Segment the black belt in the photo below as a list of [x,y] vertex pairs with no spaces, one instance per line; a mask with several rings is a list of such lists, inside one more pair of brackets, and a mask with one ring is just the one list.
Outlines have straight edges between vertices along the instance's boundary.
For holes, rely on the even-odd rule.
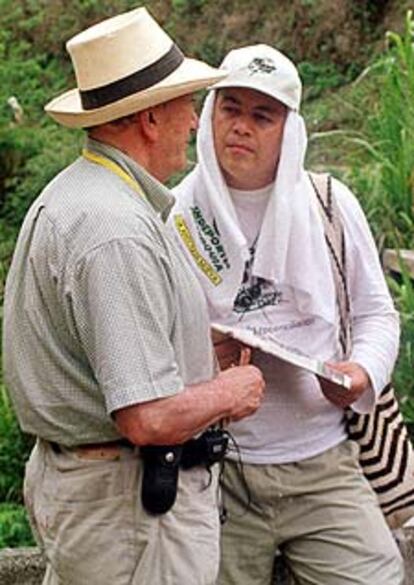
[[[152,445],[140,447],[144,459],[163,460],[167,463],[174,462],[184,469],[189,469],[196,466],[202,465],[209,466],[223,459],[227,448],[228,440],[225,432],[220,429],[209,429],[197,438],[191,439],[180,445]],[[72,446],[65,446],[55,442],[49,441],[49,445],[56,454],[60,454],[66,451],[71,451],[86,458],[89,455],[92,459],[95,455],[99,458],[112,457],[117,454],[121,454],[121,448],[136,449],[135,445],[125,438],[117,440],[99,443],[89,443]]]

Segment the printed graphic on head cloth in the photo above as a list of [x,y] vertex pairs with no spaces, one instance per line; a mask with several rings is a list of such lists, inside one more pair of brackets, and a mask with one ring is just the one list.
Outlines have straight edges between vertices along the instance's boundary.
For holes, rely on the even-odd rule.
[[255,57],[248,66],[248,70],[250,71],[250,75],[253,75],[257,73],[261,73],[270,74],[276,71],[277,68],[272,59],[268,58],[263,58]]
[[245,266],[242,284],[235,300],[233,308],[234,312],[240,314],[240,320],[243,319],[244,314],[259,310],[263,310],[268,306],[275,306],[287,301],[283,300],[282,291],[278,290],[272,282],[259,277],[254,277],[252,274],[256,244],[255,241],[250,249],[250,257]]

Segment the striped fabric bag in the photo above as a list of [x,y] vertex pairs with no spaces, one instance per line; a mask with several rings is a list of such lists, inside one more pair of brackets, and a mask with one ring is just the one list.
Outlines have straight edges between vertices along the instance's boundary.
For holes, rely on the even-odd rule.
[[[398,402],[392,387],[388,385],[381,392],[373,412],[368,414],[357,414],[349,408],[346,412],[347,429],[349,437],[358,443],[360,450],[359,460],[364,474],[376,493],[382,510],[391,529],[398,528],[414,515],[414,453],[408,433],[400,412]],[[340,323],[339,340],[344,356],[349,354],[351,339],[350,306],[346,275],[345,243],[340,211],[332,194],[331,179],[329,175],[311,173],[310,178],[319,201],[321,214],[323,220],[326,240],[330,253],[336,289]]]

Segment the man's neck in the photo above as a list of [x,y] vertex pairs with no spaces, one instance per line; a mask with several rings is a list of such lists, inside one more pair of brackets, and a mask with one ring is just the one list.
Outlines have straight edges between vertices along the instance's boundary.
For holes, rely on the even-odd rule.
[[255,176],[253,172],[251,176],[241,177],[234,177],[225,172],[222,168],[222,172],[225,182],[230,189],[235,189],[239,191],[256,191],[265,188],[270,184],[273,183],[277,174],[277,166],[273,175],[267,175],[263,177]]
[[132,137],[131,132],[126,129],[124,131],[114,132],[109,125],[102,125],[88,131],[88,136],[92,139],[115,148],[125,154],[149,173],[158,178],[152,171],[151,158],[150,153],[146,147],[140,143],[136,136]]

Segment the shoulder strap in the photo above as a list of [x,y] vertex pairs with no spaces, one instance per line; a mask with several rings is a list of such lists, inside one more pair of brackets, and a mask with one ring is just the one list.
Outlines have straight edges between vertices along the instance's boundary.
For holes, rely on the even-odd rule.
[[346,255],[344,231],[340,211],[332,192],[332,178],[330,174],[309,173],[309,177],[318,201],[331,263],[337,298],[337,303],[339,315],[339,342],[344,358],[349,355],[351,348],[351,334],[350,301],[347,279],[346,262]]

